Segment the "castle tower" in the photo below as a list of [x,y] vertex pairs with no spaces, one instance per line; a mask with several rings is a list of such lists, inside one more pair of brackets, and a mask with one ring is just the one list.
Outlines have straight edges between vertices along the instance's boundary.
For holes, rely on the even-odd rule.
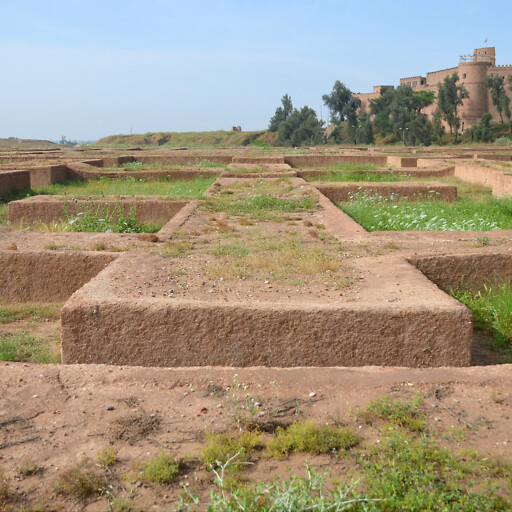
[[495,66],[496,59],[495,56],[495,47],[487,47],[483,48],[478,48],[474,50],[473,58],[473,62],[485,62],[491,65],[491,66]]
[[489,111],[489,96],[487,88],[484,85],[488,70],[491,65],[490,61],[480,60],[476,58],[471,62],[461,62],[458,67],[458,73],[460,82],[464,85],[469,94],[469,98],[465,99],[463,104],[459,110],[459,115],[461,119],[465,121],[465,129],[477,122],[485,113]]

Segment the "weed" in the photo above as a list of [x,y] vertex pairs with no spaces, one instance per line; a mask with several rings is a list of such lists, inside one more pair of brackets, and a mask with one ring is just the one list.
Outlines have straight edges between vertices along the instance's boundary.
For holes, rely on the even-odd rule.
[[179,464],[171,453],[165,452],[161,452],[157,455],[148,461],[141,464],[140,466],[142,479],[148,482],[163,484],[170,484],[175,480],[179,473]]
[[107,245],[104,243],[97,243],[91,247],[91,250],[96,251],[103,251],[107,250]]
[[58,244],[54,242],[48,243],[45,247],[46,250],[57,250],[65,248],[67,246],[64,244]]
[[331,453],[337,451],[346,450],[355,446],[359,443],[360,438],[356,432],[351,428],[332,425],[318,425],[313,422],[308,422],[298,421],[293,423],[285,429],[278,427],[276,431],[276,435],[267,445],[267,452],[272,456],[278,458],[284,457],[295,451],[314,454],[320,454]]
[[492,401],[498,404],[500,404],[506,401],[508,399],[507,398],[503,396],[498,392],[494,390],[491,393],[490,397]]
[[485,246],[487,246],[491,244],[491,240],[489,236],[487,235],[478,235],[475,237],[476,243],[476,245],[480,247]]
[[[313,511],[378,510],[368,507],[373,502],[384,501],[380,499],[370,499],[363,497],[355,490],[356,485],[339,485],[334,488],[326,483],[330,475],[329,472],[320,473],[306,463],[306,477],[300,477],[294,476],[287,480],[268,483],[258,483],[251,487],[241,484],[231,484],[226,478],[230,471],[232,464],[236,464],[236,456],[229,461],[214,470],[215,474],[215,484],[217,488],[210,493],[210,502],[206,504],[209,511],[222,512],[237,512],[241,511],[262,512],[297,512],[309,510]],[[190,492],[186,485],[182,484],[186,498],[182,498],[179,510],[196,510],[195,506],[201,504],[198,496]],[[362,509],[358,508],[358,504],[368,504]]]
[[18,247],[16,243],[15,242],[11,243],[9,246],[8,245],[6,249],[9,250],[18,250]]
[[69,497],[83,500],[95,496],[100,496],[108,484],[106,478],[102,476],[93,468],[89,462],[84,462],[63,472],[57,480],[54,486],[57,493]]
[[60,354],[56,352],[55,348],[59,341],[54,339],[46,340],[36,338],[26,333],[16,334],[7,334],[0,334],[0,360],[5,361],[30,362],[41,364],[52,364],[60,362]]
[[328,174],[319,175],[308,177],[308,181],[315,182],[315,181],[330,182],[386,182],[409,181],[413,179],[410,174],[393,172],[382,173],[374,172],[365,172],[364,171],[348,172],[332,171]]
[[[361,487],[371,496],[383,497],[385,507],[381,510],[405,510],[412,511],[439,510],[457,512],[461,510],[475,512],[482,510],[491,511],[500,511],[509,510],[512,503],[495,492],[495,488],[502,483],[492,479],[502,478],[506,481],[510,477],[512,466],[508,464],[497,464],[475,454],[470,457],[466,454],[457,455],[447,448],[436,446],[427,439],[414,440],[400,433],[395,433],[392,437],[377,445],[370,447],[368,453],[361,453],[357,460],[360,466]],[[471,488],[478,480],[484,484],[472,491]]]
[[17,468],[19,473],[23,476],[25,477],[34,475],[40,471],[41,471],[42,467],[34,462],[30,460],[26,460]]
[[393,241],[391,241],[384,244],[383,248],[389,250],[393,251],[396,251],[400,249],[400,246]]
[[108,512],[129,512],[134,509],[133,508],[132,504],[128,500],[124,500],[119,498],[112,497],[114,498],[109,499],[109,508]]
[[357,417],[361,419],[368,424],[373,424],[379,418],[389,421],[391,424],[406,428],[414,432],[423,432],[426,428],[426,419],[424,414],[418,409],[423,402],[423,398],[420,394],[416,394],[411,403],[406,403],[389,396],[384,396],[368,404],[365,411],[358,409],[356,412]]
[[227,433],[222,433],[215,435],[208,431],[205,431],[205,440],[206,446],[201,449],[200,460],[204,463],[206,467],[219,467],[237,454],[238,461],[237,464],[246,463],[249,459],[250,455],[261,440],[261,434],[256,431],[246,431],[235,437]]
[[233,380],[233,384],[225,389],[228,414],[233,418],[239,427],[251,422],[254,417],[259,413],[260,403],[257,398],[253,397],[249,392],[250,386],[239,381],[238,378],[238,374],[235,374]]
[[172,257],[170,258],[179,257],[183,257],[187,255],[191,251],[194,249],[194,244],[187,240],[176,240],[165,244],[163,252],[159,252],[159,254],[165,257]]
[[117,450],[110,446],[106,446],[98,452],[97,456],[97,460],[98,464],[102,467],[109,467],[114,465],[118,460],[117,454]]

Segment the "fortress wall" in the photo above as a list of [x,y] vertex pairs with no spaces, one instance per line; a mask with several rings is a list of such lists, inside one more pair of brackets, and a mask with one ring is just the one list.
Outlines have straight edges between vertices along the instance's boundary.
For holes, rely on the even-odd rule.
[[[459,116],[464,120],[476,121],[485,113],[489,111],[489,96],[488,91],[484,85],[485,79],[487,75],[488,63],[484,62],[469,62],[459,64],[459,76],[460,82],[464,84],[469,94],[469,98],[465,99],[463,104],[459,109]],[[468,128],[466,121],[465,128]]]
[[0,172],[0,196],[8,193],[14,190],[26,189],[30,188],[30,171],[26,170],[13,170],[15,171]]
[[442,70],[427,73],[427,86],[434,87],[437,89],[437,84],[443,81],[446,76],[451,76],[454,72],[458,72],[458,67],[455,67]]

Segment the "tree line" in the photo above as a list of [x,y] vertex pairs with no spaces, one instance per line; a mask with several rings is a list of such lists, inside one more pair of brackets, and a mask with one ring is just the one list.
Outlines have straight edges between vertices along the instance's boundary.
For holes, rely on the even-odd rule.
[[[331,92],[322,96],[323,103],[329,108],[331,126],[325,130],[315,111],[306,105],[300,109],[295,108],[289,95],[285,93],[269,124],[269,131],[277,132],[279,145],[287,146],[316,145],[323,142],[330,143],[350,142],[354,144],[373,144],[377,138],[380,143],[392,143],[401,142],[405,145],[430,145],[434,143],[442,144],[446,140],[443,120],[448,127],[451,138],[457,143],[461,121],[459,114],[459,108],[470,95],[455,72],[438,84],[437,95],[434,91],[414,90],[408,85],[401,85],[395,88],[382,86],[379,97],[369,100],[369,112],[360,111],[361,100],[340,81],[336,81]],[[505,89],[512,91],[512,75],[505,81],[504,77],[492,75],[486,77],[485,86],[489,91],[492,102],[500,116],[502,124],[507,117],[512,134],[510,99]],[[470,140],[487,142],[492,140],[491,123],[492,117],[490,113],[486,113],[477,124],[466,132]],[[437,110],[431,120],[423,110],[434,103],[437,98]]]

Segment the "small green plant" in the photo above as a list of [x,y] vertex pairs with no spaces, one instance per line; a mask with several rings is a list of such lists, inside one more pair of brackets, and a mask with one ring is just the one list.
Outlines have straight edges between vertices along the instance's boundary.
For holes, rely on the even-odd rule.
[[17,322],[23,320],[28,320],[34,322],[47,321],[45,320],[58,318],[62,304],[26,303],[24,304],[0,304],[0,324],[4,323]]
[[58,244],[54,242],[48,243],[45,247],[46,250],[57,250],[65,248],[67,246],[64,244]]
[[360,437],[352,428],[333,425],[318,425],[313,422],[308,422],[298,421],[293,423],[285,429],[278,427],[275,436],[267,445],[267,451],[272,457],[281,458],[286,456],[293,452],[301,452],[315,454],[323,454],[346,450],[355,446],[360,442]]
[[420,411],[420,407],[423,402],[423,398],[420,394],[416,394],[410,404],[406,403],[389,396],[384,396],[368,404],[365,410],[357,409],[356,416],[368,424],[374,424],[378,418],[388,420],[391,424],[406,428],[414,432],[423,432],[426,428],[426,418],[424,413]]
[[204,463],[207,468],[212,467],[219,467],[236,455],[237,459],[237,465],[244,464],[249,460],[250,455],[261,440],[261,434],[256,431],[246,431],[237,436],[233,436],[228,433],[222,433],[215,435],[208,431],[205,431],[205,440],[206,446],[201,449],[200,454],[200,460]]
[[102,467],[110,467],[114,465],[118,461],[117,454],[117,450],[113,447],[109,446],[105,446],[103,449],[98,452],[97,456],[97,460],[98,464]]
[[173,454],[166,452],[161,452],[150,460],[141,464],[141,475],[142,479],[148,482],[163,484],[170,484],[175,480],[179,473],[179,464],[176,460]]
[[40,471],[42,469],[41,466],[30,460],[26,460],[17,468],[20,474],[25,477],[34,475]]
[[82,500],[95,496],[100,496],[108,486],[108,481],[93,468],[89,462],[84,462],[65,471],[61,474],[55,483],[55,491],[59,494],[69,497]]
[[232,385],[227,387],[225,396],[228,413],[234,420],[237,426],[242,426],[251,422],[254,417],[259,413],[260,407],[260,403],[258,399],[251,395],[249,385],[239,381],[237,373],[234,376]]
[[[371,503],[383,501],[383,499],[369,499],[362,496],[356,490],[356,483],[338,485],[333,488],[327,483],[330,476],[329,472],[320,473],[306,463],[306,477],[300,477],[294,476],[287,480],[268,483],[257,483],[254,487],[238,483],[233,484],[228,477],[232,465],[237,463],[235,456],[217,469],[213,469],[215,476],[215,489],[210,492],[210,502],[206,503],[208,511],[223,512],[238,512],[242,511],[261,512],[291,512],[314,511],[322,512],[333,511],[380,510],[376,508],[370,508]],[[185,496],[181,501],[179,510],[196,510],[200,502],[199,497],[190,491],[187,486],[181,483]],[[363,507],[366,503],[366,508],[357,508],[359,503]]]
[[491,244],[491,240],[489,236],[487,235],[478,235],[475,237],[476,243],[476,245],[480,247],[485,246],[487,246]]
[[18,248],[17,244],[14,242],[12,243],[8,246],[7,245],[7,250],[17,250]]

